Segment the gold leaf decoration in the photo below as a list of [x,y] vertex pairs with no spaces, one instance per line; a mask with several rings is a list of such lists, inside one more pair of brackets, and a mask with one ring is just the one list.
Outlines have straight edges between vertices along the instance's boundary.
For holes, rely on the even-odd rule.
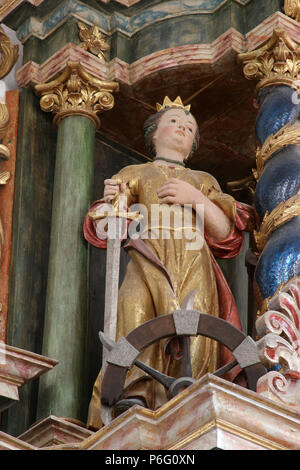
[[59,77],[47,84],[40,84],[35,86],[35,91],[40,98],[40,106],[43,111],[55,113],[54,121],[57,125],[63,117],[76,114],[85,116],[91,119],[97,128],[101,125],[97,113],[111,109],[114,105],[114,99],[113,92],[118,91],[119,87],[118,82],[99,80],[86,72],[79,62],[68,62],[65,70]]
[[18,45],[13,45],[9,37],[7,36],[2,27],[0,27],[0,50],[1,54],[0,71],[0,79],[4,78],[11,70],[15,64],[18,58],[19,53],[19,49]]
[[10,177],[10,172],[8,171],[2,171],[4,172],[0,172],[0,185],[5,185],[8,181]]
[[227,181],[226,185],[231,194],[232,193],[236,193],[242,191],[246,192],[248,195],[249,203],[252,204],[253,202],[254,192],[255,194],[256,181],[253,174],[250,174],[249,176],[237,180]]
[[244,74],[246,78],[250,80],[255,79],[259,79],[258,89],[273,85],[288,85],[299,91],[300,83],[300,46],[290,38],[286,31],[282,29],[275,29],[272,36],[265,45],[251,52],[239,54],[239,58],[244,64]]
[[284,11],[286,15],[291,17],[295,19],[296,21],[300,22],[300,1],[298,0],[285,0],[284,5]]
[[280,150],[289,145],[300,145],[300,125],[295,125],[287,124],[280,129],[276,134],[272,134],[267,138],[262,147],[257,149],[256,158],[256,164],[257,168],[253,172],[257,181],[259,179],[264,169],[266,163],[271,157],[274,153]]
[[254,236],[257,248],[261,252],[262,252],[267,241],[272,232],[279,228],[279,227],[293,218],[300,215],[300,194],[295,195],[286,201],[281,203],[269,214],[267,211],[261,225],[259,231],[254,231]]
[[108,43],[108,38],[104,34],[100,32],[99,28],[96,26],[89,28],[82,22],[77,22],[78,26],[80,30],[79,34],[82,42],[79,46],[85,50],[87,50],[93,54],[97,56],[105,62],[107,62],[107,60],[104,53],[110,49],[110,45]]
[[8,147],[6,145],[0,144],[0,157],[5,160],[7,160],[10,156],[10,151]]
[[9,124],[9,118],[10,120],[9,113],[8,109],[5,103],[0,103],[0,139],[3,139],[7,132]]

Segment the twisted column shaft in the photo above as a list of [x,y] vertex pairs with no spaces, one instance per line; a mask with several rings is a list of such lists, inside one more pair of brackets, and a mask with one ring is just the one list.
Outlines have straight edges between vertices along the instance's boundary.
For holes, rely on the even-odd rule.
[[245,54],[240,54],[240,58],[244,63],[244,73],[248,79],[259,79],[258,88],[258,101],[259,109],[255,129],[258,144],[257,157],[257,168],[254,173],[257,180],[257,186],[255,191],[254,202],[260,221],[260,228],[255,234],[256,244],[260,254],[255,274],[255,287],[258,303],[261,309],[265,310],[269,299],[285,284],[292,278],[300,274],[300,245],[299,241],[300,227],[300,151],[298,146],[300,142],[300,128],[296,124],[300,110],[298,96],[300,72],[300,47],[282,30],[275,30],[272,37],[261,49]]

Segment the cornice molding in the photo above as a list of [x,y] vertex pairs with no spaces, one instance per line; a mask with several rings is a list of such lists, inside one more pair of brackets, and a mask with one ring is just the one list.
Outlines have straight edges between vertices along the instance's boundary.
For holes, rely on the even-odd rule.
[[[135,5],[135,4],[140,2],[142,0],[114,0],[121,4],[128,7]],[[110,3],[110,0],[100,0],[102,3],[106,4]]]
[[132,85],[140,80],[157,71],[190,64],[214,64],[228,51],[233,50],[238,53],[243,50],[244,41],[242,35],[231,28],[219,38],[211,44],[195,44],[167,49],[144,57],[131,64],[129,64],[117,58],[105,63],[95,56],[72,43],[67,44],[41,65],[31,61],[22,66],[16,73],[17,82],[19,87],[24,88],[47,82],[63,70],[68,61],[77,61],[81,63],[89,73],[102,80],[109,80],[121,82],[128,85]]
[[[213,2],[207,2],[207,0],[188,0],[183,3],[181,0],[166,1],[143,9],[137,9],[135,13],[131,15],[126,15],[127,11],[123,12],[115,11],[113,13],[98,10],[87,5],[83,1],[75,0],[65,0],[43,18],[38,18],[37,15],[28,17],[21,26],[17,30],[18,39],[24,43],[32,36],[36,37],[42,40],[46,38],[71,17],[73,17],[91,26],[97,26],[101,32],[107,35],[111,35],[116,31],[120,32],[126,36],[130,37],[147,26],[169,19],[190,15],[211,15],[216,13],[232,0],[214,0]],[[0,9],[0,22],[13,10],[14,1],[18,7],[25,1],[19,0],[8,0]],[[252,0],[233,0],[237,4],[242,8],[252,2]],[[30,3],[39,5],[45,0],[28,0]],[[9,4],[12,6],[9,12],[5,13],[4,7]]]
[[[138,14],[133,17],[136,22],[136,18],[142,15],[144,16],[146,12],[165,12],[171,8],[179,14],[184,10],[188,12],[214,13],[215,12],[231,1],[231,0],[214,0],[213,2],[209,2],[206,0],[187,0],[183,6],[181,0],[173,0],[170,5],[169,1],[162,2],[158,5],[151,6],[145,9],[140,10]],[[22,4],[29,3],[36,7],[37,7],[45,1],[43,0],[6,0],[0,7],[0,21],[2,21],[13,11]],[[127,7],[131,7],[141,2],[141,0],[114,0],[118,3]],[[245,6],[253,0],[232,0],[236,3],[241,6]],[[109,0],[99,0],[99,4],[103,6],[111,2]],[[68,1],[63,3],[72,3],[76,4],[78,2]],[[95,9],[88,7],[90,11]],[[127,15],[120,15],[125,17]]]
[[[258,449],[281,450],[291,448],[297,448],[296,440],[299,423],[299,413],[281,404],[266,398],[257,393],[226,381],[210,374],[206,375],[154,412],[138,406],[132,408],[95,433],[80,444],[80,450],[104,450],[118,444],[118,449],[140,449],[162,448],[167,450],[206,449],[214,446],[207,447],[208,442],[214,442],[209,431],[222,432],[225,444],[226,438],[224,434],[228,432],[229,442],[229,448],[233,450],[235,438],[241,444],[236,448],[242,450],[250,449]],[[291,447],[289,444],[289,439],[295,440]],[[193,414],[192,410],[197,408],[197,415]],[[206,418],[199,421],[199,416]]]
[[114,80],[129,85],[133,84],[155,72],[173,67],[177,67],[192,64],[215,64],[228,52],[233,51],[238,54],[255,49],[272,37],[275,28],[284,28],[291,38],[298,38],[300,34],[300,24],[278,11],[244,36],[236,30],[231,28],[210,44],[190,44],[183,46],[173,47],[150,54],[130,64],[118,58],[105,63],[94,55],[71,43],[65,45],[42,64],[31,61],[26,63],[17,71],[16,76],[19,87],[30,87],[40,83],[45,83],[54,78],[65,69],[67,61],[79,61],[89,73],[102,80]]
[[24,3],[29,3],[33,5],[34,6],[39,6],[45,0],[7,0],[3,2],[2,3],[0,7],[0,21],[1,21],[13,11],[18,7]]
[[8,345],[0,341],[0,396],[3,397],[14,400],[19,400],[19,394],[18,389],[25,384],[32,380],[53,369],[58,363],[57,361],[43,356]]

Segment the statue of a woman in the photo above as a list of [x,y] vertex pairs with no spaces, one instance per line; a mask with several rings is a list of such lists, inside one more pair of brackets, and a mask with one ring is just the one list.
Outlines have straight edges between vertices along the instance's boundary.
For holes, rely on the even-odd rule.
[[[104,200],[95,202],[94,209],[104,202],[112,202],[122,192],[126,193],[128,207],[135,203],[144,205],[150,215],[153,205],[165,204],[174,205],[181,211],[190,206],[194,223],[198,207],[204,207],[204,241],[199,249],[187,249],[187,240],[182,226],[175,230],[169,227],[169,238],[162,238],[163,226],[147,226],[148,231],[156,229],[156,237],[143,237],[138,243],[129,243],[130,260],[119,294],[118,306],[117,339],[125,337],[139,325],[159,315],[169,314],[180,308],[182,301],[191,291],[196,290],[193,309],[230,321],[235,326],[240,328],[239,316],[231,293],[223,275],[213,256],[229,258],[239,254],[243,243],[243,232],[251,218],[248,207],[236,202],[232,197],[223,193],[216,179],[207,173],[186,168],[185,162],[198,145],[199,133],[196,120],[178,97],[173,103],[166,96],[163,105],[158,105],[158,112],[147,120],[144,126],[146,142],[153,157],[153,162],[125,167],[116,175],[105,181]],[[124,396],[128,405],[138,403],[151,409],[156,409],[167,401],[166,393],[161,385],[135,366],[127,374]],[[221,356],[218,344],[209,338],[198,336],[191,339],[191,357],[193,376],[196,380],[206,373],[215,371],[227,359]],[[140,360],[173,377],[180,373],[180,346],[178,342],[165,340],[148,348],[139,356]],[[88,424],[95,428],[101,427],[100,410],[100,393],[101,373],[95,383],[89,410]],[[97,237],[95,224],[86,216],[84,230],[86,239],[97,247],[105,248],[105,242]]]

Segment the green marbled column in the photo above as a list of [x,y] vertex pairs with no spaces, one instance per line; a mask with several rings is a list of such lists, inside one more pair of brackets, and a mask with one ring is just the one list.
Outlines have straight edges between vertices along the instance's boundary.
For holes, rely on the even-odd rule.
[[93,122],[87,117],[75,115],[66,117],[59,124],[56,156],[49,263],[43,346],[43,355],[56,359],[60,362],[52,371],[40,379],[38,403],[38,419],[50,414],[78,419],[84,421],[86,412],[87,400],[84,396],[85,381],[85,372],[84,367],[85,359],[88,298],[88,248],[83,236],[82,226],[84,217],[89,207],[92,195],[95,130]]

